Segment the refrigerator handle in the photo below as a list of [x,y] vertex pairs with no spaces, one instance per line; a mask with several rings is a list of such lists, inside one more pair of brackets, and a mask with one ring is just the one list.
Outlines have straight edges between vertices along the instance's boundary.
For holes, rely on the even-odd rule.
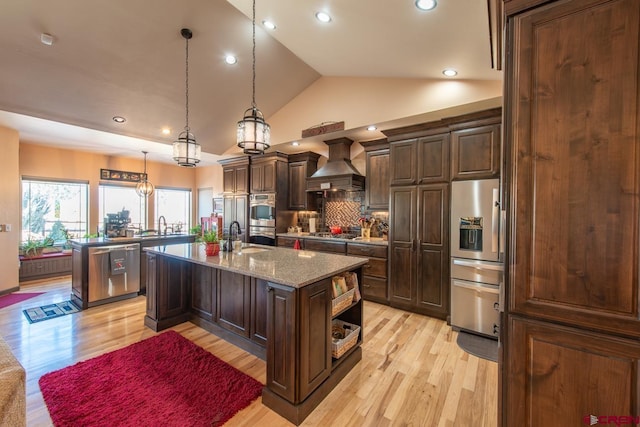
[[499,193],[499,189],[495,188],[493,189],[492,212],[491,237],[492,252],[497,254],[498,250],[499,226],[500,222],[500,210]]

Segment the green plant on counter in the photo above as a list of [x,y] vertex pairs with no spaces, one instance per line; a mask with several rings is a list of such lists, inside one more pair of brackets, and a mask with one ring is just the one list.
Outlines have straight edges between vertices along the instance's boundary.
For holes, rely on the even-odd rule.
[[216,231],[214,230],[207,230],[209,231],[205,231],[202,235],[201,240],[204,243],[218,243],[218,236]]
[[193,235],[196,235],[196,237],[195,241],[198,242],[202,242],[202,229],[201,225],[197,225],[193,227],[192,226],[189,230],[189,233]]

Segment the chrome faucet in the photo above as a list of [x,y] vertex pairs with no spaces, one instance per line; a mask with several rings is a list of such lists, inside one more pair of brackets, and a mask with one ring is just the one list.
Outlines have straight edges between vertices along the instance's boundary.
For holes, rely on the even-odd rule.
[[[239,237],[241,233],[241,229],[240,225],[238,221],[234,221],[230,224],[229,229],[229,238],[230,240],[229,251],[231,251],[233,247],[233,242],[237,240],[238,240]],[[234,232],[235,230],[235,234],[234,236]]]
[[158,233],[162,233],[161,232],[161,219],[163,223],[164,221],[164,232],[161,234],[165,234],[166,236],[167,230],[167,225],[166,218],[162,214],[158,219]]

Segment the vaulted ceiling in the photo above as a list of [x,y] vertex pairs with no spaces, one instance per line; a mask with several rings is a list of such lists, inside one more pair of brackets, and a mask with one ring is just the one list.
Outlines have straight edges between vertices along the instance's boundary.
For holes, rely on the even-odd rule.
[[[170,161],[170,145],[185,125],[185,41],[180,34],[180,28],[191,28],[194,37],[189,41],[189,124],[209,161],[234,150],[236,123],[251,104],[252,64],[251,0],[113,0],[92,3],[84,0],[45,1],[37,0],[2,0],[0,18],[0,124],[18,129],[24,141],[83,148],[115,155],[137,156],[142,148]],[[413,0],[271,0],[256,3],[256,103],[268,119],[323,77],[417,80],[443,80],[442,69],[452,66],[460,72],[456,78],[468,81],[500,81],[501,73],[492,69],[487,4],[484,0],[439,0],[437,9],[427,12],[416,9]],[[318,22],[313,15],[323,9],[334,17],[328,25]],[[53,36],[53,45],[41,44],[41,33]],[[270,19],[278,26],[272,31],[263,27],[262,20]],[[235,66],[224,63],[227,53],[238,57]],[[115,115],[127,118],[122,125],[111,120]],[[161,133],[163,127],[172,130],[168,136]],[[288,140],[273,141],[284,145]]]

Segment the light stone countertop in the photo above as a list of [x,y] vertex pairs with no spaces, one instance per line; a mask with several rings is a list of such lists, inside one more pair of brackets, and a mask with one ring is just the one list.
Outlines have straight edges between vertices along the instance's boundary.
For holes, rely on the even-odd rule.
[[343,239],[331,237],[315,236],[311,235],[307,232],[302,232],[298,233],[277,233],[276,236],[281,237],[296,238],[309,239],[331,241],[335,242],[358,243],[375,245],[384,246],[388,246],[388,241],[384,240],[380,237],[374,237],[366,239],[359,237],[352,239]]
[[220,251],[219,255],[206,257],[204,244],[178,244],[145,248],[146,251],[203,265],[230,271],[296,288],[300,288],[341,272],[348,271],[368,263],[368,258],[341,255],[252,244],[244,244],[242,252],[224,252]]

